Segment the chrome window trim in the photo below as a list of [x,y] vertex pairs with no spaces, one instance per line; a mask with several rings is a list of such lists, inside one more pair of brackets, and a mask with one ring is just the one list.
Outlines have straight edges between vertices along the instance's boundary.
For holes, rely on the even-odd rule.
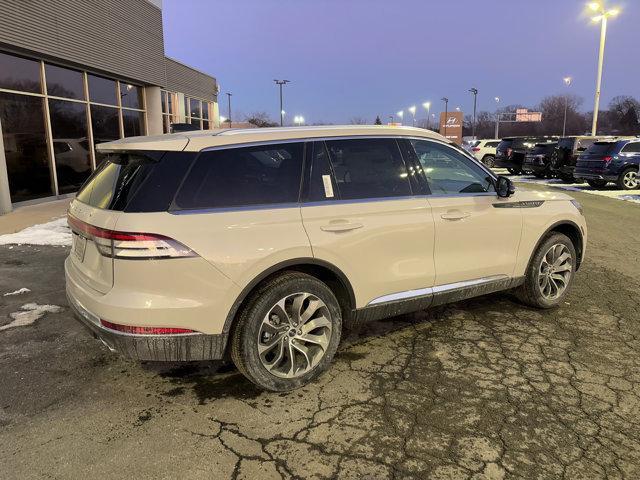
[[472,287],[509,279],[508,275],[501,274],[487,277],[482,277],[477,279],[451,283],[437,286],[399,292],[378,297],[369,302],[367,306],[377,305],[400,300],[405,300],[428,295],[433,295],[455,290]]

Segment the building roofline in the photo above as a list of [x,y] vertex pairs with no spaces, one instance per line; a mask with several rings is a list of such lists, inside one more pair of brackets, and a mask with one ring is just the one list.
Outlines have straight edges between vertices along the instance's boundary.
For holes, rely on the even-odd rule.
[[216,77],[210,74],[186,64],[183,62],[172,57],[165,55],[165,58],[179,64],[184,67],[211,78],[215,80],[217,85],[218,82]]

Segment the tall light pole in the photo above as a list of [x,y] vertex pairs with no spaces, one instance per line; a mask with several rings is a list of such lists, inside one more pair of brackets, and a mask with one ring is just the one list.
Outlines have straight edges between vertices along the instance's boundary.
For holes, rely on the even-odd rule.
[[[563,129],[562,136],[565,137],[566,135],[566,124],[567,120],[568,102],[569,97],[566,93],[565,98],[564,116],[563,123]],[[571,85],[572,81],[572,77],[568,76],[563,79],[563,80],[566,86],[568,87]]]
[[496,115],[495,134],[495,139],[499,139],[499,130],[500,114],[498,111],[498,106],[500,101],[500,97],[496,96],[494,99],[497,105],[496,110]]
[[285,112],[283,108],[283,85],[285,85],[291,81],[287,80],[281,80],[275,79],[274,81],[279,87],[280,110],[280,125],[283,126],[284,124],[284,114]]
[[231,128],[232,124],[232,120],[231,103],[231,99],[232,93],[227,92],[226,94],[228,97],[228,115],[227,120],[229,124],[229,128]]
[[441,100],[445,103],[445,116],[444,131],[444,135],[446,138],[447,130],[447,126],[448,108],[448,104],[449,100],[447,97],[443,97]]
[[427,129],[430,129],[430,112],[431,102],[429,101],[425,102],[422,105],[425,109],[427,112]]
[[469,92],[473,94],[474,98],[473,112],[472,129],[472,137],[475,138],[476,124],[477,99],[478,89],[474,87],[474,88],[469,89]]
[[599,14],[591,18],[593,22],[601,21],[601,27],[599,51],[598,62],[598,67],[596,87],[594,107],[592,127],[592,136],[595,136],[597,132],[597,125],[599,110],[604,56],[607,28],[608,17],[614,17],[619,14],[619,9],[607,9],[601,2],[593,2],[589,4],[590,10]]
[[402,110],[397,112],[397,116],[401,119],[400,120],[401,125],[403,123],[403,119],[404,113]]
[[413,120],[413,125],[415,128],[415,122],[416,106],[414,105],[410,107],[409,106],[408,111],[412,114]]

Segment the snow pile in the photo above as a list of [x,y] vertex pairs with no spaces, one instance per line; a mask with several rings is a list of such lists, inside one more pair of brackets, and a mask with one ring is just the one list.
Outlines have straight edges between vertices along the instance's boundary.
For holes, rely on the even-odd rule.
[[10,317],[14,320],[6,325],[0,327],[0,331],[1,331],[16,327],[30,325],[47,313],[58,313],[63,309],[59,306],[53,305],[40,305],[36,303],[29,303],[20,307],[22,311],[11,313]]
[[8,296],[19,295],[21,294],[30,292],[31,290],[25,287],[24,287],[22,288],[21,288],[12,292],[5,293],[3,296]]
[[71,232],[67,224],[66,216],[43,224],[37,224],[13,234],[0,235],[0,245],[17,244],[44,245],[67,246],[71,246]]
[[633,202],[638,203],[640,203],[640,195],[622,195],[618,198]]

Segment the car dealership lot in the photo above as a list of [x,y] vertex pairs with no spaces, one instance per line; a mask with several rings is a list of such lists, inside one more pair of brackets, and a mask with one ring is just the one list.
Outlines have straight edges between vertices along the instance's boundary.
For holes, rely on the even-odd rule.
[[[640,242],[640,205],[574,191],[585,208],[590,233],[586,258],[565,306],[546,312],[525,308],[504,293],[467,301],[441,309],[369,324],[346,339],[329,371],[313,384],[288,394],[261,393],[227,364],[168,365],[138,364],[113,355],[83,332],[70,315],[65,300],[62,264],[67,247],[37,246],[0,246],[0,460],[5,478],[71,478],[203,478],[491,478],[637,478],[640,473]],[[38,316],[29,312],[43,313],[32,325],[1,329],[18,318],[26,322]],[[26,287],[31,291],[4,296]]]

